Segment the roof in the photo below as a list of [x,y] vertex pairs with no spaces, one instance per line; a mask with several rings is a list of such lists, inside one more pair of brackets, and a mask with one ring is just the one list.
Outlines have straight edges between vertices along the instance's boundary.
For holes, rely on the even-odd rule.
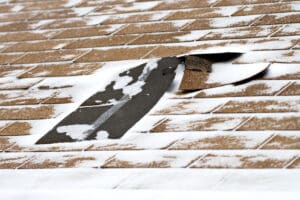
[[[8,191],[18,182],[20,189],[33,189],[25,185],[24,179],[37,188],[46,189],[52,184],[70,185],[70,188],[89,189],[96,185],[103,189],[187,189],[208,190],[215,189],[242,190],[246,189],[297,191],[300,177],[300,41],[300,5],[298,1],[284,0],[170,0],[166,1],[154,0],[0,0],[0,152],[0,175],[11,180],[1,178],[0,182]],[[179,65],[172,85],[156,105],[120,139],[102,139],[70,143],[36,144],[39,139],[94,94],[104,89],[111,80],[118,78],[118,74],[134,67],[166,57],[183,57],[189,55],[216,55],[223,53],[240,53],[240,56],[228,62],[215,64],[212,73],[201,76],[197,72],[184,71],[184,65]],[[194,90],[180,93],[179,87]]]

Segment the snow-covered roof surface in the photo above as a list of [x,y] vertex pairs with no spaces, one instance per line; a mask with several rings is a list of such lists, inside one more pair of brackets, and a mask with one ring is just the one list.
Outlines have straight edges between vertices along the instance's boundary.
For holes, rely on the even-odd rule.
[[[263,198],[295,198],[299,196],[300,168],[300,7],[299,1],[284,0],[76,0],[0,0],[0,174],[0,188],[1,198],[14,199],[41,194],[55,195],[51,191],[56,190],[56,195],[65,194],[64,198],[84,198],[88,193],[95,199],[103,194],[107,199],[131,198],[155,199],[162,196],[172,199],[208,198],[229,195],[222,192],[237,191],[235,198],[253,197],[251,191],[260,191]],[[243,53],[240,57],[228,62],[214,64],[212,73],[199,77],[192,73],[184,73],[184,65],[179,65],[172,85],[154,108],[136,124],[120,139],[106,139],[102,137],[94,140],[69,143],[35,144],[38,140],[91,96],[105,88],[110,81],[118,78],[118,74],[134,67],[163,57],[223,53],[229,52]],[[195,91],[182,93],[179,89],[183,76],[188,88],[192,82]],[[74,129],[74,137],[83,138],[79,131]],[[120,88],[124,83],[128,80],[119,80]]]

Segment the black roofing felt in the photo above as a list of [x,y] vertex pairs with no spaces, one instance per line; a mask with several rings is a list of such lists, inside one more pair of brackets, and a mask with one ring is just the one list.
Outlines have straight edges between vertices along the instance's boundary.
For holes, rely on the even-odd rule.
[[[99,92],[95,94],[83,103],[80,108],[79,108],[64,119],[38,141],[37,144],[44,144],[64,142],[73,142],[78,140],[71,137],[66,133],[58,132],[57,128],[72,125],[92,125],[92,127],[83,134],[87,136],[82,140],[91,140],[96,139],[98,131],[105,131],[109,134],[109,138],[120,138],[153,107],[169,87],[175,76],[175,71],[180,62],[179,58],[171,57],[161,59],[157,62],[158,66],[147,73],[147,75],[143,74],[144,68],[146,67],[147,63],[119,74],[120,77],[124,76],[128,76],[132,77],[132,81],[127,85],[131,85],[140,80],[141,76],[144,76],[145,83],[142,87],[142,91],[139,93],[131,97],[123,93],[122,89],[115,90],[113,87],[116,81],[112,81],[106,88],[105,91]],[[109,104],[112,99],[116,102],[112,105]]]

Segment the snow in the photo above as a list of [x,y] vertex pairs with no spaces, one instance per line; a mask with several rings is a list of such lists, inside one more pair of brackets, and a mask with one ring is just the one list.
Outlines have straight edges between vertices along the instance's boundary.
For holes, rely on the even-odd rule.
[[235,62],[240,63],[252,63],[263,62],[267,62],[269,61],[282,63],[299,62],[300,52],[300,51],[291,51],[292,55],[288,55],[289,51],[283,51],[277,50],[279,51],[253,51],[242,55],[241,57],[237,58]]
[[77,5],[83,1],[84,0],[68,0],[66,4],[63,6],[68,7],[72,7]]
[[157,68],[158,64],[157,65],[157,60],[152,60],[148,62],[144,68],[144,69],[141,75],[139,76],[138,81],[135,82],[135,83],[128,85],[125,83],[129,83],[130,79],[130,77],[120,79],[120,81],[117,79],[116,85],[114,85],[114,89],[119,89],[121,85],[122,86],[123,94],[127,95],[130,97],[134,96],[141,92],[142,90],[142,88],[145,84],[145,82],[150,73],[153,69]]
[[101,130],[103,131],[98,131],[97,133],[96,140],[101,140],[108,139],[109,133],[106,131]]
[[11,10],[13,12],[18,12],[20,11],[25,7],[19,4],[15,5]]
[[132,77],[128,76],[121,76],[120,78],[120,76],[114,81],[116,81],[113,87],[115,90],[121,89],[129,84],[133,79]]
[[287,64],[273,63],[269,68],[266,75],[265,74],[265,78],[274,78],[291,74],[300,74],[300,64]]
[[173,37],[179,40],[180,42],[189,41],[193,41],[198,40],[205,35],[209,33],[210,32],[205,30],[203,31],[204,30],[201,30],[197,31],[192,31],[189,33],[185,35]]
[[169,115],[167,114],[174,115],[183,115],[194,114],[207,113],[213,110],[217,107],[227,102],[223,99],[192,99],[187,100],[177,99],[169,99],[167,100],[161,101],[156,104],[155,107],[151,110],[151,114],[156,114],[156,115],[160,114]]
[[263,91],[260,92],[266,92],[267,94],[271,94],[275,92],[280,90],[282,88],[287,84],[290,82],[288,81],[270,81],[256,80],[240,85],[227,85],[219,87],[208,89],[202,90],[201,93],[203,92],[206,95],[220,95],[228,93],[233,93],[245,91],[247,88],[257,84],[261,84],[266,85],[266,89]]
[[134,11],[139,10],[137,11],[149,10],[153,8],[159,4],[161,3],[159,2],[140,2],[132,4],[132,6],[126,6],[125,4],[125,6],[121,4],[122,5],[117,5],[114,7],[114,11],[115,10],[119,12],[121,11],[126,12]]
[[82,16],[87,14],[93,10],[94,9],[96,8],[94,7],[81,7],[79,8],[72,8],[72,9],[77,15],[78,16]]
[[71,125],[61,126],[57,127],[57,132],[60,133],[65,134],[71,137],[72,139],[77,140],[81,140],[85,139],[88,135],[84,134],[85,133],[89,130],[93,128],[91,125],[85,124],[73,124],[75,125]]
[[38,23],[31,24],[31,28],[33,29],[40,28],[40,27],[51,23],[55,21],[53,20],[41,20],[37,22]]
[[187,166],[190,162],[200,156],[202,154],[195,151],[149,151],[145,150],[143,151],[132,151],[124,152],[126,151],[119,152],[113,157],[115,158],[113,159],[127,162],[131,165],[136,166],[140,166],[138,165],[144,166],[144,167],[153,165],[155,163],[162,167],[162,168],[167,167],[178,168]]
[[[216,63],[212,65],[212,71],[209,75],[208,80],[205,82],[208,84],[214,83],[218,83],[222,85],[232,83],[238,82],[252,77],[260,73],[265,70],[266,70],[269,65],[268,63],[264,63],[248,64],[242,65],[227,63]],[[227,75],[230,74],[230,79],[225,75]]]
[[219,13],[223,16],[230,16],[239,10],[240,10],[240,6],[228,6],[224,7],[219,7],[217,11],[217,13]]
[[230,27],[234,25],[242,23],[246,23],[256,19],[257,17],[261,17],[258,15],[251,15],[247,16],[234,16],[229,18],[227,17],[219,18],[215,18],[211,20],[210,25],[213,27],[219,28]]
[[[191,131],[195,131],[200,128],[196,128],[199,126],[201,127],[202,130],[214,130],[216,131],[231,130],[238,126],[238,125],[245,120],[241,117],[239,116],[234,117],[234,118],[229,115],[222,116],[222,115],[213,116],[207,115],[198,115],[193,115],[181,115],[176,115],[168,116],[168,120],[169,120],[166,124],[165,132],[180,132]],[[219,122],[210,123],[211,116],[212,117],[221,117]],[[224,116],[224,121],[222,120]],[[153,117],[155,116],[150,116]]]
[[[111,190],[110,194],[118,194],[125,190],[132,190],[128,193],[140,193],[142,199],[154,193],[163,193],[166,195],[174,195],[174,197],[180,199],[176,194],[181,191],[185,195],[180,197],[185,199],[190,196],[193,200],[198,195],[208,192],[211,196],[207,196],[213,199],[214,195],[223,194],[222,192],[233,192],[234,195],[237,192],[246,192],[253,195],[257,192],[270,192],[275,198],[280,197],[287,198],[287,196],[279,196],[284,194],[292,195],[293,199],[298,199],[299,195],[299,186],[300,174],[299,170],[220,170],[198,169],[105,169],[101,170],[97,169],[57,169],[55,170],[0,170],[0,176],[1,194],[7,194],[24,199],[24,194],[43,194],[43,192],[52,192],[52,194],[63,194],[66,192],[76,199],[77,192],[84,192],[92,190],[92,194],[99,194],[103,199],[103,189],[108,189],[119,188]],[[243,196],[239,199],[253,199],[253,196]],[[2,199],[10,199],[6,195],[2,195]],[[113,199],[117,196],[110,196],[109,198]],[[86,200],[86,195],[81,197]],[[14,192],[17,186],[18,192]],[[255,196],[256,199],[262,196]],[[270,196],[261,199],[271,198]],[[62,199],[66,199],[65,194]],[[43,198],[47,198],[45,194]]]
[[87,21],[87,25],[91,26],[93,25],[97,25],[101,23],[110,17],[108,16],[94,16],[92,17],[86,18]]
[[57,50],[55,49],[62,49],[65,45],[66,47],[67,43],[61,43],[57,45],[52,48],[53,49]]
[[41,79],[39,78],[34,78],[18,79],[14,77],[3,77],[1,78],[0,79],[0,88],[2,89],[6,89],[19,88],[31,86],[41,81]]
[[[255,149],[258,145],[262,143],[267,139],[274,133],[272,132],[264,131],[266,132],[251,131],[249,134],[248,132],[236,131],[228,133],[229,132],[225,133],[221,131],[212,131],[208,133],[209,132],[202,131],[204,132],[191,132],[187,133],[179,143],[190,143],[195,142],[200,140],[211,139],[218,137],[227,137],[227,136],[231,137],[235,137],[239,138],[242,146],[247,149]],[[205,143],[204,141],[200,143],[196,146],[201,146],[203,149],[208,147],[209,150],[210,146],[211,148],[210,143]]]

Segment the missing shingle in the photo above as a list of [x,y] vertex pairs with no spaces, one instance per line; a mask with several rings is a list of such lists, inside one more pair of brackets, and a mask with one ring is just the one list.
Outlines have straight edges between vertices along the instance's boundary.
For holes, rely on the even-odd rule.
[[169,57],[150,63],[143,64],[122,73],[106,87],[105,91],[101,91],[95,94],[83,103],[80,108],[76,110],[64,119],[36,143],[39,144],[45,144],[61,142],[70,142],[86,140],[101,139],[105,138],[116,139],[121,137],[155,105],[160,98],[170,86],[175,76],[175,71],[181,60],[174,57]]
[[254,79],[258,78],[265,72],[269,65],[268,63],[246,64],[234,64],[233,61],[243,54],[239,53],[218,53],[216,54],[209,54],[191,55],[181,58],[185,65],[184,74],[179,88],[182,93],[191,92],[198,90],[212,88],[217,87],[228,84],[235,84],[244,83]]

